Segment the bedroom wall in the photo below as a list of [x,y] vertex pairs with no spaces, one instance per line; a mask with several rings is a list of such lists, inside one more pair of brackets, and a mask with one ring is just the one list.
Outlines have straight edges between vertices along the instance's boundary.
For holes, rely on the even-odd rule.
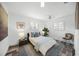
[[30,23],[33,22],[39,24],[40,24],[40,26],[44,25],[42,21],[40,20],[35,19],[30,17],[24,16],[19,14],[9,13],[9,37],[10,41],[9,39],[10,45],[13,45],[18,44],[19,40],[18,30],[17,32],[16,27],[16,22],[21,22],[19,21],[25,22],[25,30],[24,28],[25,32],[25,37],[27,33],[31,31],[37,31],[39,30],[31,29],[31,27]]
[[[51,24],[47,24],[46,27],[47,25],[49,28],[49,35],[53,38],[54,38],[58,40],[61,40],[62,38],[62,36],[63,38],[65,33],[70,33],[74,34],[75,32],[75,19],[74,21],[75,17],[75,13],[73,13],[68,15],[55,19],[51,19],[51,21],[46,21],[52,23],[52,24],[52,26],[52,27],[49,27],[50,26],[51,26],[51,25]],[[64,22],[64,30],[62,31],[58,31],[54,30],[53,26],[53,22]]]

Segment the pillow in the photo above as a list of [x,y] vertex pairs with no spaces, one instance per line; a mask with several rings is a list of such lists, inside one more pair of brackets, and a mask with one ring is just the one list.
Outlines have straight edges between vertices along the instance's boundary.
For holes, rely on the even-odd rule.
[[34,35],[34,37],[39,37],[40,36],[40,32],[35,32]]
[[39,37],[40,36],[40,32],[31,32],[31,35],[29,36],[34,37]]
[[31,37],[34,37],[35,36],[34,32],[31,32]]

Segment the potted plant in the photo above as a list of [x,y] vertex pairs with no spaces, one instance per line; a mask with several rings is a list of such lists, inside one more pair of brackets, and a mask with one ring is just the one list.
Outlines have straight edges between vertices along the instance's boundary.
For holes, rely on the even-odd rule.
[[45,28],[41,31],[44,31],[44,36],[48,36],[48,32],[49,32],[48,28],[44,27]]

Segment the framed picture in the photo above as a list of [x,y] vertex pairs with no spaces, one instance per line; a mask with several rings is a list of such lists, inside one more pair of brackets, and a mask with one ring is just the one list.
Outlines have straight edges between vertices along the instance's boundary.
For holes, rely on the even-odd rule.
[[23,22],[16,22],[16,27],[19,31],[19,29],[24,29],[25,27],[25,23]]
[[0,41],[1,41],[8,36],[8,15],[2,5],[0,3]]

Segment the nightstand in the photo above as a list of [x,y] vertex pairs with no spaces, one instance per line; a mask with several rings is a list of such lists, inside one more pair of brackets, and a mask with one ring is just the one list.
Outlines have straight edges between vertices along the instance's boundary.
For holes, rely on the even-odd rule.
[[24,46],[22,45],[28,44],[28,40],[22,39],[24,40],[19,40],[19,46]]

